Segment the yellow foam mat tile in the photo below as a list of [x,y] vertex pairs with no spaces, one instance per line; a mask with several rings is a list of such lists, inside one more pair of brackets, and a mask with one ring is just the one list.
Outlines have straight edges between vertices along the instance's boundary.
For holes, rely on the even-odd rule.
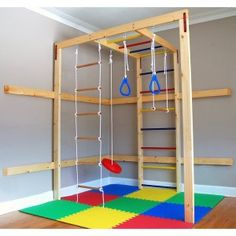
[[59,221],[75,225],[82,227],[94,229],[110,229],[121,223],[122,223],[138,215],[136,214],[118,210],[100,207],[94,207],[92,208],[91,208],[75,214],[59,219]]
[[167,200],[168,199],[172,197],[177,193],[176,190],[171,189],[157,188],[144,188],[142,189],[127,195],[125,197],[141,199],[147,200],[158,201],[162,202]]

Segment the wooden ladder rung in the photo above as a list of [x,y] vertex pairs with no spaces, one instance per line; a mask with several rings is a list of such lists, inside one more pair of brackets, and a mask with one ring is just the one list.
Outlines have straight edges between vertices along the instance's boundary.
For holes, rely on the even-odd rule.
[[[164,92],[169,91],[167,92],[172,91],[173,91],[176,89],[174,88],[170,88],[166,89],[160,89],[160,92]],[[141,94],[145,94],[152,93],[152,91],[150,90],[144,90],[139,93]],[[154,90],[156,92],[159,90]]]
[[[145,108],[140,110],[142,112],[156,112],[160,111],[163,112],[167,112],[167,108],[157,108],[156,110],[150,109],[152,108],[147,108],[146,110]],[[168,111],[173,111],[176,109],[172,107],[168,109],[170,110]]]
[[141,149],[146,150],[176,150],[176,147],[164,147],[160,146],[162,147],[152,146],[142,146]]
[[86,116],[97,115],[98,117],[99,113],[100,112],[84,112],[80,113],[75,113],[76,116]]
[[155,166],[150,165],[146,165],[142,167],[145,169],[156,169],[171,170],[176,170],[176,167],[174,166],[167,166],[153,165]]
[[77,89],[74,91],[79,92],[91,91],[95,91],[98,90],[98,87],[91,87],[91,88]]
[[99,190],[100,188],[101,187],[96,187],[83,185],[78,185],[78,187],[88,189]]
[[100,64],[98,62],[95,62],[86,64],[78,65],[77,64],[76,68],[79,69],[86,67],[97,65]]
[[86,137],[82,136],[84,137],[77,137],[78,140],[98,140],[98,137]]
[[85,161],[81,161],[80,160],[79,165],[98,165],[98,162],[91,162]]
[[155,127],[153,128],[141,128],[141,131],[170,131],[174,130],[175,132],[176,128],[174,127],[157,127],[159,128]]

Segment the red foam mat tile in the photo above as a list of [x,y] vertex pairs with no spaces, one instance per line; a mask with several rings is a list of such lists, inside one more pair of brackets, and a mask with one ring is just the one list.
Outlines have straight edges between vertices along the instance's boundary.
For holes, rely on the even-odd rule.
[[[102,194],[98,192],[86,191],[88,192],[85,192],[78,194],[78,202],[84,204],[86,204],[92,206],[97,206],[102,204]],[[104,194],[104,198],[105,202],[107,202],[115,199],[119,197],[114,195]],[[77,196],[76,194],[74,195],[68,196],[61,198],[64,200],[72,201],[76,202],[77,200]]]
[[193,224],[182,222],[184,221],[173,220],[169,219],[165,219],[157,217],[147,216],[143,215],[139,215],[117,226],[116,229],[172,229],[187,229],[192,228]]

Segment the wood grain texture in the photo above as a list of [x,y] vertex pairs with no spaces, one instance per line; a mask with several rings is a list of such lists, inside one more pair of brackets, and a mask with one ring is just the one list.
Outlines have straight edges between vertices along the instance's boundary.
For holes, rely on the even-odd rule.
[[[3,168],[3,175],[6,176],[21,174],[31,173],[36,172],[49,170],[53,170],[55,167],[55,166],[54,162],[50,162],[46,163],[40,163],[28,165],[18,166],[15,167]],[[78,164],[79,165],[96,165],[98,162],[99,161],[97,156],[90,156],[92,157],[88,157],[79,159]],[[62,160],[61,163],[61,167],[63,168],[68,167],[72,167],[76,165],[76,163],[75,159],[73,160]]]
[[181,190],[182,175],[181,160],[181,138],[182,140],[181,131],[181,106],[180,99],[178,99],[178,95],[180,92],[180,78],[179,65],[178,54],[177,52],[173,54],[174,70],[174,78],[175,98],[175,124],[176,130],[175,130],[176,150],[176,188],[177,192],[180,192]]
[[121,34],[128,32],[135,31],[139,29],[141,29],[173,22],[177,21],[181,18],[184,11],[185,10],[181,10],[175,12],[169,13],[159,16],[157,16],[137,21],[129,23],[106,29],[96,32],[89,34],[87,34],[77,37],[66,40],[56,43],[57,47],[60,48],[65,48],[73,46],[79,44],[81,44],[106,38],[116,35]]
[[[120,38],[116,38],[107,40],[107,42],[108,44],[119,43],[124,41],[124,37],[118,37]],[[136,33],[134,34],[133,34],[129,36],[126,37],[126,41],[132,40],[135,39],[142,37],[142,36]]]
[[143,89],[142,88],[142,76],[140,75],[142,71],[141,64],[141,59],[137,59],[136,62],[136,75],[137,93],[138,97],[137,98],[137,139],[138,147],[137,145],[138,161],[138,183],[139,189],[142,189],[143,187],[143,178],[144,172],[142,166],[143,168],[143,151],[141,148],[143,145],[143,132],[141,129],[143,126],[143,115],[141,111],[143,104],[142,105],[143,97],[140,93]]
[[152,165],[144,165],[143,168],[146,169],[155,169],[170,170],[176,170],[176,167],[174,166],[166,166],[154,165],[150,166]]
[[[176,52],[177,51],[176,47],[166,40],[158,35],[156,35],[155,38],[155,42],[168,49],[172,51],[172,52]],[[148,38],[152,39],[153,35],[153,33],[147,29],[140,29],[142,30],[137,30],[137,32],[144,36],[148,37]]]
[[[13,167],[9,167],[3,168],[3,175],[6,176],[21,174],[25,174],[30,173],[42,171],[53,170],[55,167],[54,162],[51,162],[47,163],[40,163],[36,164],[19,166]],[[228,157],[195,157],[194,160],[194,164],[197,165],[202,165],[223,166],[232,166],[233,164],[233,159]],[[144,156],[143,162],[148,163],[172,164],[176,164],[176,159],[175,157],[161,156],[163,157],[153,156]],[[114,155],[114,159],[115,161],[124,162],[138,162],[138,156],[118,155]],[[99,161],[99,160],[98,156],[92,156],[94,157],[89,157],[83,158],[79,160],[78,165],[97,165]],[[61,161],[61,168],[69,167],[72,167],[76,165],[76,161],[74,160],[65,160]],[[181,164],[183,164],[183,157],[181,160]],[[102,158],[107,157],[106,155]]]
[[[43,90],[41,89],[24,87],[8,85],[4,85],[4,93],[6,94],[19,95],[35,97],[50,99],[54,99],[55,95],[53,91]],[[195,99],[207,98],[225,96],[229,96],[232,94],[232,90],[229,88],[223,88],[223,89],[201,90],[197,91],[193,91],[192,97]],[[137,97],[131,97],[127,98],[114,98],[113,101],[113,105],[132,104],[138,103],[137,102]],[[78,101],[88,103],[94,104],[98,104],[99,103],[98,98],[89,96],[79,96],[77,97]],[[68,101],[74,101],[74,94],[66,93],[61,92],[61,100]],[[165,94],[160,94],[162,95],[156,95],[155,97],[155,101],[165,101]],[[143,101],[144,103],[151,102],[152,100],[152,96],[143,96]],[[110,99],[107,99],[103,98],[102,101],[102,105],[110,105]],[[176,96],[172,93],[171,92],[169,95],[169,100],[174,100]],[[182,94],[181,93],[177,95],[177,99],[181,99],[182,98]],[[79,91],[89,91],[86,89],[79,89]],[[89,88],[87,89],[97,90],[97,88]]]
[[78,230],[78,227],[68,224],[55,221],[27,214],[19,212],[15,212],[6,214],[0,216],[0,229],[50,229],[73,229],[77,228]]
[[[115,43],[108,43],[106,39],[104,39],[96,41],[105,47],[109,48],[117,52],[124,54],[124,49],[119,49],[119,45]],[[136,59],[140,57],[140,55],[136,53],[132,53],[131,55],[129,48],[128,51],[128,55],[133,58],[137,58]]]
[[236,228],[236,198],[228,197],[222,201],[205,217],[197,224],[193,228],[200,229],[225,229],[229,228],[234,229]]
[[[192,96],[193,99],[197,99],[208,98],[224,96],[229,96],[233,93],[232,92],[230,88],[224,88],[222,89],[203,90],[195,91],[193,91]],[[130,97],[128,98],[117,98],[113,99],[113,104],[116,105],[129,104],[133,104],[137,103],[137,97]],[[160,95],[155,95],[155,101],[165,101],[166,99],[165,94],[158,94]],[[143,103],[153,102],[152,101],[152,96],[148,95],[144,96],[143,97]],[[169,100],[175,100],[175,94],[173,93],[169,93]],[[177,99],[182,99],[182,94],[180,93],[178,94],[177,95]]]
[[61,62],[62,64],[62,51],[61,49],[57,49],[56,55],[57,55],[56,59],[54,61],[54,86],[53,84],[54,89],[53,110],[53,145],[52,149],[53,153],[53,160],[54,164],[53,173],[53,198],[56,199],[60,199],[61,181],[61,93],[62,67]]
[[185,222],[194,223],[195,221],[194,216],[195,218],[194,195],[194,153],[193,130],[193,122],[192,99],[192,87],[191,68],[190,37],[189,32],[188,11],[183,13],[183,19],[179,19],[179,27],[180,49],[180,56],[181,74],[182,96],[182,110],[183,144],[184,170],[184,200],[185,218]]
[[38,97],[50,99],[54,99],[55,95],[53,91],[43,90],[44,89],[31,88],[18,86],[8,85],[4,85],[4,92],[5,94],[22,95],[27,96]]
[[[45,90],[41,89],[24,87],[8,85],[4,85],[4,92],[5,94],[20,95],[33,97],[37,97],[42,98],[51,99],[55,100],[55,93],[52,91]],[[85,96],[77,96],[77,101],[82,102],[94,104],[98,104],[99,103],[99,99],[97,97]],[[61,92],[61,100],[74,102],[75,98],[74,94],[66,93]],[[110,100],[108,99],[102,99],[102,105],[110,105]],[[84,91],[92,89],[90,88],[86,89],[82,89],[77,92]],[[97,90],[97,88],[92,88],[93,90]]]

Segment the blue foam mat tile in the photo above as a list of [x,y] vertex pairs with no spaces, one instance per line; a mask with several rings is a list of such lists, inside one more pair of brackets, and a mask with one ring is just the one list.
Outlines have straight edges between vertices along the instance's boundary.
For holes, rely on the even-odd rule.
[[[180,204],[166,203],[161,203],[155,207],[141,214],[146,215],[157,217],[169,219],[172,219],[184,221],[184,205]],[[210,207],[204,207],[196,206],[195,209],[195,223],[197,223],[206,215],[212,210]]]
[[[137,186],[124,185],[120,184],[109,184],[111,185],[107,185],[103,187],[104,193],[107,194],[115,195],[119,196],[123,196],[139,190]],[[98,191],[96,190],[91,190],[94,191]]]

